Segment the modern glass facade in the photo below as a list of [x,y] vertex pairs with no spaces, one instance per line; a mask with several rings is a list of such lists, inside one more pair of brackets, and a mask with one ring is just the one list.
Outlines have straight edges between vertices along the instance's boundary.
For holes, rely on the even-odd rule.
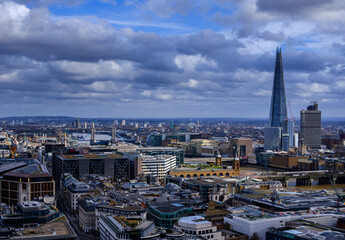
[[282,124],[285,119],[287,119],[287,112],[286,101],[285,90],[283,70],[281,48],[277,48],[276,57],[275,68],[273,88],[272,93],[270,113],[270,120],[269,126],[272,127],[282,127]]
[[148,219],[154,221],[157,226],[168,229],[173,229],[174,224],[183,216],[187,216],[193,213],[193,211],[192,207],[183,206],[182,203],[180,207],[168,206],[171,205],[175,205],[173,204],[168,203],[168,205],[163,207],[156,207],[152,205],[149,205],[148,210]]

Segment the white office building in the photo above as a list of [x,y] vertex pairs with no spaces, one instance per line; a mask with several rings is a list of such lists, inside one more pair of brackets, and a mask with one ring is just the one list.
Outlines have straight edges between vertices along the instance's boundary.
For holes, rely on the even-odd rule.
[[176,167],[176,156],[168,155],[158,155],[154,156],[148,155],[140,155],[139,157],[141,158],[142,162],[142,173],[145,174],[153,176],[159,179],[164,179],[164,177],[168,175],[169,171],[170,171]]
[[204,220],[204,218],[200,216],[189,216],[187,217],[183,217],[174,225],[174,229],[178,231],[184,232],[187,236],[201,236],[207,239],[214,240],[224,240],[225,238],[226,237],[222,236],[220,231],[217,231],[217,227],[213,226],[211,222],[209,221]]

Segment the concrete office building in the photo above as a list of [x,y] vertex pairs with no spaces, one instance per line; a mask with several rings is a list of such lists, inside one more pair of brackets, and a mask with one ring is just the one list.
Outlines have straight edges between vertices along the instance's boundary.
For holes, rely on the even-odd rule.
[[317,102],[312,102],[312,105],[308,106],[306,110],[301,110],[300,113],[300,120],[301,118],[300,129],[301,137],[303,145],[307,147],[307,148],[316,149],[320,149],[321,147],[321,111],[319,111]]
[[235,155],[235,149],[237,149],[236,157],[237,156],[241,158],[242,158],[246,157],[253,152],[252,149],[252,139],[248,138],[233,138],[229,139],[229,155],[230,157],[234,157]]

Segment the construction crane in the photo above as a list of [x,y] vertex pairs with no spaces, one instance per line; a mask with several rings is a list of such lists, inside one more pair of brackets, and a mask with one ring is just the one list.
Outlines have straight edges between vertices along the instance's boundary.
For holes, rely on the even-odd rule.
[[293,122],[294,123],[295,123],[295,119],[292,114],[291,106],[289,100],[288,103],[289,109],[290,111],[291,119]]
[[344,203],[344,199],[343,198],[337,190],[334,185],[334,183],[331,176],[330,178],[327,172],[329,171],[324,172],[326,173],[326,177],[329,179],[333,190],[334,190],[335,194],[337,197],[337,211],[339,212],[340,203]]
[[[4,142],[8,147],[11,153],[10,157],[13,158],[15,158],[17,151],[17,142],[14,138],[14,137],[6,133],[6,131],[2,130],[2,132],[5,138],[5,142]],[[9,140],[10,138],[10,142]]]
[[17,155],[17,145],[18,143],[16,139],[11,135],[10,137],[11,141],[11,145],[9,145],[9,148],[11,152],[11,158],[15,158]]
[[[273,205],[275,204],[275,202],[281,203],[281,201],[279,197],[278,192],[277,193],[276,189],[273,189],[272,193],[271,194],[270,199]],[[269,176],[269,170],[267,165],[267,161],[265,161],[265,168],[267,175],[268,179],[269,177],[270,187],[272,184],[272,180]]]

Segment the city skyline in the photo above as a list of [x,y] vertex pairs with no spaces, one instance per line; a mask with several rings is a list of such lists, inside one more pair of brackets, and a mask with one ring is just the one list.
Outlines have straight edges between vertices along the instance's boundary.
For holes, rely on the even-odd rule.
[[281,46],[284,53],[284,66],[286,99],[290,102],[293,116],[298,118],[299,112],[312,101],[318,101],[324,117],[345,117],[343,109],[345,85],[343,74],[345,69],[343,18],[345,3],[338,1],[318,2],[300,1],[282,1],[278,3],[268,0],[236,1],[159,1],[112,1],[108,0],[100,1],[32,1],[0,1],[0,92],[4,100],[0,117],[17,116],[59,116],[117,118],[222,118],[268,118],[274,71],[275,49]]

